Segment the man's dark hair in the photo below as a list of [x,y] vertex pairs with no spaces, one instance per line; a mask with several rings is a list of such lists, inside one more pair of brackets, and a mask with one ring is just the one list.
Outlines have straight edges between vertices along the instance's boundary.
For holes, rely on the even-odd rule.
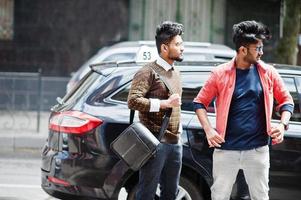
[[183,25],[179,23],[168,21],[164,21],[159,25],[157,26],[155,39],[157,48],[159,54],[161,53],[161,49],[160,48],[162,44],[169,44],[170,42],[173,38],[174,37],[178,35],[182,35],[184,31],[183,30]]
[[269,29],[263,24],[259,22],[257,22],[253,20],[254,21],[244,21],[234,25],[233,28],[233,41],[235,45],[236,51],[242,46],[246,46],[249,44],[253,44],[258,42],[258,39],[263,40],[268,40],[272,37],[271,36]]

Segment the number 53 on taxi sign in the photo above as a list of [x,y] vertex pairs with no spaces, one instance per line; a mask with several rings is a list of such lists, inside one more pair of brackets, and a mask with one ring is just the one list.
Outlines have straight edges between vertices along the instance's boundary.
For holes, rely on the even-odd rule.
[[144,45],[140,47],[136,55],[136,59],[135,57],[136,62],[151,62],[157,59],[158,55],[158,53],[156,47],[151,47]]

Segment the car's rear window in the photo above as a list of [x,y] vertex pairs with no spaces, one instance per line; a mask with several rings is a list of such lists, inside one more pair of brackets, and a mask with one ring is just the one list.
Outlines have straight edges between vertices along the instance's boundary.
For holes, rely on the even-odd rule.
[[83,99],[83,96],[87,95],[85,94],[90,94],[91,91],[89,90],[93,90],[94,86],[92,85],[96,85],[100,84],[100,83],[104,77],[104,76],[101,75],[95,72],[92,72],[92,71],[82,78],[75,88],[68,93],[67,93],[63,99],[64,104],[68,104],[76,101],[79,99]]

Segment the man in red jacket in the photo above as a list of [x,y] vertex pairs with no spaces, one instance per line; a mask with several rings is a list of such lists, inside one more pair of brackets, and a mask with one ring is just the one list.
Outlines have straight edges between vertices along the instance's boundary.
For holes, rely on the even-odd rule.
[[[291,115],[294,107],[292,97],[286,89],[280,76],[274,68],[260,60],[263,53],[263,44],[264,40],[269,39],[270,35],[268,28],[264,25],[255,21],[244,21],[233,26],[233,40],[236,46],[237,55],[229,62],[221,65],[215,68],[194,101],[196,114],[205,132],[209,146],[215,148],[213,155],[213,184],[211,188],[211,192],[212,200],[229,200],[232,188],[239,170],[242,169],[249,187],[250,194],[252,200],[269,200],[268,194],[269,188],[268,184],[269,168],[269,149],[268,145],[271,139],[273,144],[281,143]],[[215,97],[216,99],[216,130],[211,126],[208,119],[206,110],[208,106]],[[281,115],[281,122],[275,127],[271,127],[271,119],[274,97],[278,104],[277,108]]]

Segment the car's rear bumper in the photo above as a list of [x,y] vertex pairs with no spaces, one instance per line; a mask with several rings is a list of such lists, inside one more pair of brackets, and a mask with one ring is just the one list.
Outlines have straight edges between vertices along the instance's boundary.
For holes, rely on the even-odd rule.
[[[102,155],[93,155],[88,153],[82,154],[72,154],[66,151],[58,151],[43,151],[42,156],[41,174],[42,184],[42,188],[48,193],[53,196],[72,195],[80,197],[89,197],[103,199],[115,199],[124,183],[126,178],[124,178],[129,176],[130,171],[126,164],[110,154]],[[54,178],[57,181],[53,181]]]
[[76,198],[77,197],[83,197],[87,198],[87,197],[103,199],[110,199],[106,194],[103,189],[104,188],[99,188],[84,186],[73,185],[67,186],[62,185],[53,183],[48,180],[48,176],[53,176],[49,173],[42,170],[41,175],[42,180],[41,181],[41,186],[43,190],[52,196],[59,198],[62,198],[67,196]]

